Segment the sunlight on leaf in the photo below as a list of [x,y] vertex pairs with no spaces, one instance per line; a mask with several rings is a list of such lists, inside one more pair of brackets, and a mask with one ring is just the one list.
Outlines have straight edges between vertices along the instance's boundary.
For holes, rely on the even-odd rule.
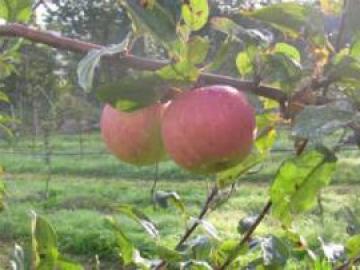
[[322,146],[314,150],[310,150],[299,156],[286,160],[280,167],[270,190],[270,194],[273,205],[272,214],[286,225],[290,225],[292,219],[292,215],[299,214],[312,208],[316,202],[316,197],[320,189],[326,186],[330,183],[331,179],[336,167],[336,158],[332,152]]
[[308,8],[304,5],[293,2],[289,3],[282,3],[270,5],[266,7],[256,10],[252,12],[247,12],[243,14],[257,19],[269,24],[275,28],[293,37],[299,36],[302,28],[306,25],[309,13]]
[[182,16],[185,23],[189,26],[192,31],[197,31],[201,29],[207,22],[208,21],[209,11],[208,0],[187,0],[182,6]]
[[352,236],[346,243],[346,248],[347,252],[350,257],[350,258],[354,258],[358,256],[360,256],[360,234],[358,235]]

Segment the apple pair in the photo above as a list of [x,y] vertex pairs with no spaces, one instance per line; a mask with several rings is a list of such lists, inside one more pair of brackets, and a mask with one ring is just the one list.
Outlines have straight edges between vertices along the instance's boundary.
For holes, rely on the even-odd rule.
[[205,174],[218,172],[231,167],[245,159],[251,151],[254,137],[255,124],[255,112],[243,93],[229,86],[219,85],[213,85],[196,89],[182,93],[166,104],[158,103],[131,113],[120,112],[109,105],[105,106],[101,119],[101,128],[102,136],[109,150],[122,161],[137,165],[150,165],[165,159],[167,154],[180,166],[190,171]]

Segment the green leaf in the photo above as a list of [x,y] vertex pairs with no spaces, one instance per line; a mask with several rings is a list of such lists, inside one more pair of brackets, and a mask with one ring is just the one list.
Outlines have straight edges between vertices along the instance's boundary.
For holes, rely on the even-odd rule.
[[243,42],[246,44],[258,45],[261,44],[268,45],[271,41],[271,37],[267,36],[258,30],[256,29],[247,29],[236,23],[232,20],[226,17],[213,17],[210,22],[213,29],[221,32],[226,34],[235,40],[239,42]]
[[306,106],[304,110],[297,115],[295,119],[295,124],[293,127],[293,134],[298,137],[311,139],[314,140],[321,140],[322,137],[344,127],[352,121],[356,115],[354,111],[345,107],[341,104],[327,104],[329,105],[315,106]]
[[283,53],[274,52],[276,53],[266,55],[265,58],[266,68],[264,72],[264,77],[273,82],[276,82],[280,84],[281,88],[287,91],[291,91],[295,88],[295,84],[301,79],[303,74],[301,64]]
[[[222,265],[231,253],[238,247],[239,241],[235,239],[229,239],[219,243],[219,244],[214,250],[211,255],[211,258],[215,265]],[[239,250],[237,250],[237,254],[234,256],[237,257],[246,254],[249,250],[249,245],[243,245],[243,247]]]
[[339,0],[320,0],[320,6],[322,11],[326,14],[331,14],[338,15],[341,11],[343,3],[343,1]]
[[239,72],[243,77],[248,75],[252,75],[254,71],[253,62],[253,60],[249,55],[247,51],[243,51],[238,54],[236,60],[236,65]]
[[187,241],[183,246],[178,249],[182,250],[186,254],[188,258],[190,257],[195,260],[207,260],[212,250],[213,245],[209,237],[202,235],[198,235],[198,236],[192,239]]
[[360,59],[360,37],[357,37],[357,39],[355,39],[352,43],[350,47],[349,55],[351,55],[353,57],[358,59],[359,61]]
[[270,194],[273,205],[273,215],[285,224],[290,225],[293,214],[299,214],[313,207],[316,202],[316,196],[320,189],[328,185],[335,170],[336,164],[336,158],[333,153],[323,147],[319,147],[319,148],[305,152],[300,156],[288,159],[284,162],[279,169],[270,190]]
[[186,215],[185,205],[183,203],[180,196],[179,197],[178,193],[174,192],[156,191],[154,198],[157,204],[161,206],[159,207],[166,208],[168,207],[168,202],[172,203],[182,214]]
[[297,48],[289,44],[280,42],[281,43],[276,43],[273,52],[275,53],[279,53],[283,54],[292,59],[298,62],[302,61],[301,60],[301,56],[300,53]]
[[119,80],[102,86],[96,90],[98,98],[102,101],[111,105],[121,111],[130,112],[146,107],[160,100],[166,90],[166,81],[160,77],[156,72],[136,72],[126,76]]
[[80,270],[84,269],[81,265],[71,261],[61,256],[57,248],[57,238],[55,230],[52,226],[44,217],[40,216],[33,212],[32,225],[32,240],[33,256],[35,259],[36,269],[39,270],[57,269],[62,270]]
[[262,239],[260,244],[262,252],[264,266],[265,266],[272,269],[283,269],[285,266],[290,254],[289,249],[289,248],[283,241],[276,237],[271,235]]
[[346,242],[346,248],[347,252],[351,259],[352,259],[360,255],[360,234],[353,236]]
[[200,64],[205,61],[206,58],[210,47],[209,39],[198,36],[195,36],[189,40],[188,45],[188,61],[196,65],[196,64]]
[[9,22],[26,22],[30,19],[32,12],[31,5],[32,7],[32,1],[30,0],[0,0],[0,18],[2,18]]
[[37,269],[41,270],[50,269],[54,269],[59,255],[57,248],[57,239],[55,231],[52,226],[47,220],[33,212],[32,223],[32,237],[33,251],[35,258],[36,256],[36,261]]
[[92,87],[95,70],[99,63],[102,57],[106,55],[112,55],[124,52],[127,48],[130,40],[129,35],[119,44],[113,45],[109,47],[105,47],[101,49],[96,49],[92,50],[82,59],[78,65],[77,71],[78,81],[80,86],[86,91],[90,91]]
[[241,219],[238,224],[237,231],[241,234],[243,234],[247,232],[255,223],[258,218],[258,215],[250,215],[252,216],[247,216]]
[[175,60],[176,62],[180,62],[187,63],[195,65],[200,64],[205,61],[210,47],[210,43],[208,38],[198,36],[194,36],[189,39],[183,40],[179,39],[178,42],[174,43],[171,58]]
[[156,238],[160,235],[156,227],[152,221],[140,210],[134,206],[125,204],[121,204],[123,205],[117,205],[114,209],[120,213],[124,214],[128,217],[136,222],[144,228],[145,230],[151,237]]
[[8,7],[4,4],[4,0],[1,0],[0,3],[0,18],[5,19],[5,21],[8,17]]
[[220,189],[222,189],[235,183],[240,177],[244,175],[251,169],[262,162],[262,158],[256,154],[252,153],[242,162],[235,166],[227,170],[221,172],[217,174],[216,182]]
[[316,260],[313,264],[313,265],[311,269],[316,270],[333,270],[332,264],[326,260],[323,260],[320,259]]
[[112,230],[115,233],[118,246],[120,250],[120,254],[123,260],[125,265],[128,265],[133,262],[134,258],[135,248],[134,246],[127,236],[126,236],[121,227],[113,218],[110,217],[105,220],[107,226],[109,226]]
[[237,165],[227,170],[221,172],[217,174],[217,179],[216,177],[217,184],[220,188],[224,188],[232,184],[237,181],[240,177],[244,175],[251,169],[262,162],[267,156],[275,141],[277,135],[276,131],[272,128],[264,127],[265,128],[259,127],[260,131],[265,130],[263,134],[256,139],[255,144],[255,148],[251,154],[243,161]]
[[329,77],[332,81],[336,81],[340,83],[349,84],[358,87],[360,86],[359,80],[360,74],[360,59],[347,54],[347,50],[342,50],[334,57],[334,61],[328,67],[327,72]]
[[156,1],[151,5],[146,6],[139,1],[129,0],[119,0],[122,5],[124,5],[130,16],[135,27],[137,32],[141,34],[148,32],[149,33],[166,46],[170,46],[171,48],[171,43],[177,39],[176,28],[176,22],[173,16],[163,7]]
[[4,102],[9,103],[9,98],[8,97],[4,92],[0,91],[0,101]]
[[182,270],[210,270],[214,269],[209,265],[209,263],[205,261],[199,261],[192,260],[185,262],[181,263],[181,266],[180,266]]
[[174,262],[176,263],[180,262],[184,260],[184,255],[178,251],[164,247],[166,246],[157,245],[156,248],[156,253],[160,258],[161,259],[167,262],[174,263]]
[[79,264],[61,256],[58,259],[56,266],[56,269],[59,270],[83,270],[84,268]]
[[182,16],[185,23],[192,31],[197,31],[201,29],[206,24],[208,20],[209,12],[208,0],[186,0],[188,1],[184,1],[184,3],[182,6]]
[[208,221],[207,221],[203,219],[192,218],[194,217],[190,218],[190,222],[191,224],[198,223],[199,225],[205,232],[207,234],[211,237],[216,240],[220,240],[219,234],[217,230],[213,224]]
[[221,44],[221,46],[217,51],[215,55],[212,60],[212,62],[207,68],[208,71],[212,71],[213,72],[219,70],[222,66],[230,57],[231,53],[230,53],[234,46],[234,43],[231,37],[232,36],[228,36],[225,41]]
[[162,68],[156,72],[157,75],[164,80],[180,84],[184,84],[192,82],[195,82],[198,78],[200,74],[200,71],[192,62],[184,60],[186,61],[181,61],[175,64],[168,65]]
[[273,4],[263,8],[250,12],[244,13],[244,14],[269,24],[273,27],[293,37],[298,37],[302,29],[307,23],[309,14],[309,10],[307,6],[303,5],[293,2],[289,3],[285,3]]

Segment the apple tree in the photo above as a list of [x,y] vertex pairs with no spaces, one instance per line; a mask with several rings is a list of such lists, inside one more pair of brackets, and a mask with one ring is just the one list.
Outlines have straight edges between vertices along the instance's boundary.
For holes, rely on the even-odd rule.
[[[117,240],[122,265],[140,269],[284,269],[289,259],[295,260],[307,269],[350,269],[360,263],[360,236],[356,234],[344,240],[345,259],[339,258],[324,243],[325,259],[308,248],[305,240],[292,224],[297,216],[313,208],[320,190],[329,185],[336,168],[338,153],[342,151],[346,137],[351,136],[359,146],[359,113],[360,97],[359,93],[360,57],[359,21],[360,4],[358,0],[333,1],[243,1],[234,6],[223,1],[193,0],[179,1],[139,0],[118,0],[119,5],[127,12],[133,27],[122,42],[108,47],[75,39],[55,35],[23,24],[13,23],[21,14],[8,5],[0,10],[0,16],[8,21],[0,27],[0,37],[20,37],[56,48],[87,54],[79,63],[77,72],[79,84],[85,91],[95,91],[99,99],[121,116],[124,122],[154,105],[167,103],[160,127],[168,155],[185,168],[206,174],[213,179],[213,185],[198,216],[190,216],[178,193],[158,191],[153,195],[160,206],[174,205],[187,224],[175,248],[162,243],[155,224],[136,206],[123,204],[113,206],[114,213],[128,216],[144,229],[154,241],[157,255],[153,258],[144,257],[127,236],[116,217],[107,217],[106,221]],[[222,239],[213,225],[206,220],[207,214],[228,201],[237,185],[249,172],[265,161],[277,139],[279,128],[286,126],[294,143],[293,153],[281,164],[269,185],[267,203],[259,214],[239,221],[240,238]],[[33,215],[34,263],[36,269],[82,269],[79,265],[65,260],[56,248],[56,233],[44,218]],[[133,45],[142,36],[150,36],[164,52],[165,60],[145,58],[133,54]],[[115,82],[104,82],[93,88],[94,76],[101,61],[103,65],[119,64],[128,71]],[[278,222],[283,234],[254,237],[257,228],[269,214]],[[215,148],[230,141],[240,142],[241,158]],[[218,70],[231,60],[237,70],[237,76],[220,75]],[[223,41],[214,53],[210,52],[215,42],[204,28],[214,30]],[[195,237],[198,226],[205,230],[206,234]],[[256,111],[256,130],[253,124],[251,110]],[[112,126],[112,115],[103,126]],[[212,10],[213,6],[221,7],[215,16]],[[200,152],[205,153],[205,164],[199,157]],[[127,136],[129,145],[134,143],[132,136]],[[210,89],[210,98],[202,96]],[[194,162],[187,163],[187,158],[194,157]],[[245,137],[239,129],[252,136]],[[238,113],[223,113],[232,109]],[[231,139],[239,134],[237,141]],[[252,144],[252,149],[243,149]],[[105,135],[108,142],[113,139]],[[222,116],[231,115],[231,119]],[[200,127],[193,133],[194,127]]]

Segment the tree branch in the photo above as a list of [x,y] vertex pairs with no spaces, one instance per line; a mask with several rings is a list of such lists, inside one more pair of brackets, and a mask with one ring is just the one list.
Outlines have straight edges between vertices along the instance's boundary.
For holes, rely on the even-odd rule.
[[[56,33],[53,33],[34,29],[24,25],[14,23],[12,24],[0,25],[0,36],[24,38],[37,43],[45,44],[51,47],[58,49],[71,51],[77,53],[85,54],[93,49],[101,49],[103,46],[96,44],[61,36]],[[287,95],[279,89],[263,85],[255,86],[252,81],[239,80],[233,77],[203,72],[199,78],[200,85],[217,84],[224,84],[233,86],[242,91],[250,91],[257,95],[275,100],[282,104],[287,100]],[[169,62],[144,58],[129,54],[125,55],[118,55],[108,56],[112,59],[115,59],[130,68],[141,70],[156,70],[170,63]]]
[[[200,222],[203,219],[210,209],[211,205],[219,191],[216,185],[215,184],[210,193],[209,193],[205,202],[202,209],[197,218]],[[185,232],[181,239],[179,241],[175,248],[176,250],[180,248],[189,238],[199,225],[201,223],[197,222],[194,222]],[[167,262],[163,260],[156,266],[155,270],[165,269]]]
[[345,35],[346,20],[348,9],[348,1],[346,0],[344,0],[342,13],[339,27],[335,47],[336,52],[339,52],[342,47]]
[[250,240],[252,235],[258,226],[262,221],[270,210],[272,205],[272,201],[268,201],[267,203],[260,214],[257,218],[253,225],[252,225],[241,240],[237,245],[231,252],[224,263],[219,269],[220,270],[225,270],[234,260],[237,256],[238,252],[240,252],[244,245]]

